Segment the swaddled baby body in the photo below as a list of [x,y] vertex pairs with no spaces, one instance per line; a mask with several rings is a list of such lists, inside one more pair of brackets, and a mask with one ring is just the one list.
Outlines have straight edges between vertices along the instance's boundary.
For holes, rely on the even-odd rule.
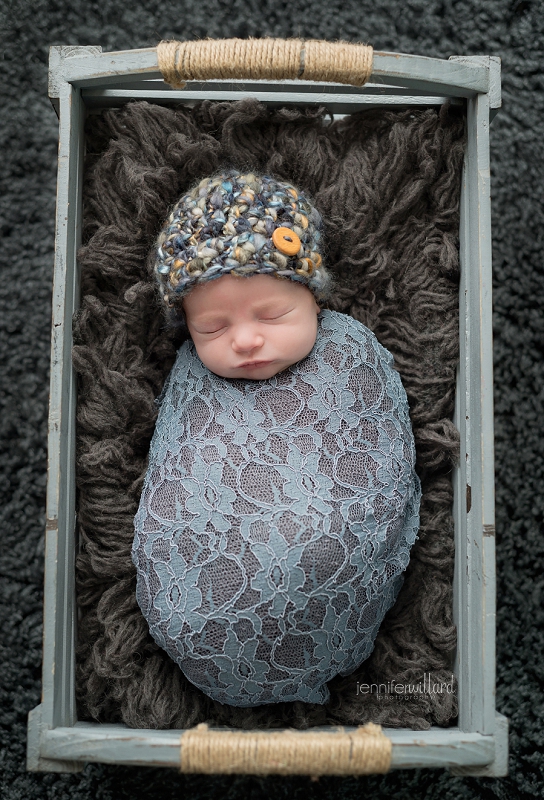
[[[333,676],[349,674],[370,655],[380,624],[397,597],[419,524],[420,485],[414,470],[415,454],[406,396],[391,356],[366,327],[348,316],[318,308],[328,283],[317,248],[317,213],[291,184],[232,173],[204,181],[177,205],[159,241],[158,275],[169,275],[161,284],[171,316],[182,313],[192,338],[182,345],[164,390],[135,527],[133,559],[137,569],[137,599],[155,640],[178,664],[188,679],[215,700],[240,707],[295,700],[324,704],[330,696],[326,684]],[[210,229],[223,187],[223,205],[232,211],[235,243],[227,241],[222,252],[212,256],[191,273],[159,271],[165,262],[190,264],[198,255],[199,231]],[[275,222],[267,241],[237,268],[225,262],[240,249],[235,222],[241,218]],[[296,246],[294,258],[279,261],[280,271],[265,246],[285,255]],[[197,254],[185,247],[180,229],[192,235]],[[196,226],[189,211],[205,206]],[[206,278],[206,266],[218,264],[223,268]],[[306,226],[295,214],[306,214]],[[199,207],[189,204],[204,197]]]

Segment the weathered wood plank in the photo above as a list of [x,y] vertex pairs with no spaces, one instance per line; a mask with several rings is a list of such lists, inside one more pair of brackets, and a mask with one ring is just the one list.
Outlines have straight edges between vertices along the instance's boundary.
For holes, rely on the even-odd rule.
[[450,769],[452,774],[462,776],[495,777],[504,777],[508,775],[508,719],[500,714],[496,714],[495,721],[495,732],[493,736],[495,747],[495,751],[494,760],[488,764],[483,766],[470,766],[454,767]]
[[445,96],[436,96],[418,95],[414,96],[398,95],[367,96],[359,95],[322,93],[313,91],[287,93],[280,91],[274,93],[266,91],[244,90],[235,88],[228,90],[203,89],[195,90],[191,87],[181,91],[148,89],[84,89],[81,94],[87,108],[115,107],[134,100],[144,100],[166,104],[179,103],[193,104],[203,100],[226,101],[236,101],[250,97],[271,106],[283,107],[288,104],[305,105],[323,105],[333,114],[349,114],[365,109],[392,106],[397,108],[439,106],[451,99]]
[[[292,93],[306,95],[307,92],[317,92],[323,95],[337,95],[348,94],[350,98],[371,96],[378,97],[399,95],[404,97],[407,93],[403,87],[395,87],[390,85],[367,83],[362,87],[348,86],[331,82],[326,84],[300,80],[286,80],[282,82],[231,79],[228,80],[189,81],[185,90],[191,93],[198,91],[208,91],[217,92],[230,91],[261,92],[267,95],[280,93],[287,97]],[[118,85],[108,85],[107,90],[123,89],[127,90],[164,91],[168,93],[175,93],[179,91],[172,88],[161,79],[136,79]],[[409,94],[413,96],[429,97],[429,92],[424,90],[412,89]],[[92,92],[96,89],[90,88],[83,88],[82,93]]]
[[[155,766],[180,767],[180,740],[182,731],[133,730],[120,725],[103,725],[88,723],[78,723],[74,728],[61,728],[46,732],[42,747],[43,756],[50,759],[59,759],[65,761],[92,762]],[[457,729],[434,728],[428,731],[418,732],[407,730],[384,729],[384,733],[393,741],[392,768],[482,766],[494,761],[494,738],[473,733],[462,733]],[[346,730],[354,729],[346,725]]]
[[[489,87],[489,70],[484,66],[460,63],[414,55],[374,52],[372,82],[376,84],[387,84],[453,96],[471,97],[478,92],[487,92]],[[52,92],[56,83],[63,80],[80,87],[109,86],[133,81],[135,76],[158,80],[162,77],[158,67],[156,48],[104,53],[93,51],[83,55],[74,48],[70,48],[55,70],[55,74],[51,80]]]
[[84,110],[79,91],[66,84],[59,97],[60,118],[53,300],[48,446],[48,475],[46,509],[43,692],[43,723],[53,726],[73,724],[76,718],[74,687],[75,590],[74,586],[75,526],[75,424],[76,384],[71,362],[72,336],[71,332],[72,318],[79,292],[75,258],[79,240],[81,204],[82,121]]
[[396,53],[379,52],[375,51],[372,74],[373,83],[383,82],[408,88],[415,88],[436,92],[440,86],[445,94],[463,97],[470,97],[479,92],[487,92],[489,88],[489,70],[482,65],[459,63],[452,60],[448,61],[421,56]]
[[494,56],[451,56],[448,60],[466,64],[485,66],[489,71],[489,87],[488,91],[490,114],[490,122],[502,106],[501,77],[501,58]]
[[28,718],[26,766],[28,771],[37,772],[46,772],[73,773],[82,771],[85,765],[83,762],[69,761],[45,758],[42,754],[42,749],[43,735],[44,731],[49,729],[44,723],[42,716],[43,705],[41,704],[29,712]]
[[467,102],[467,123],[468,135],[461,203],[460,257],[461,264],[460,311],[461,330],[460,341],[461,352],[455,421],[460,430],[462,443],[461,462],[455,478],[456,564],[454,587],[454,616],[458,631],[456,670],[459,682],[459,717],[461,730],[493,733],[495,722],[494,694],[495,674],[495,561],[494,538],[488,534],[494,530],[493,376],[492,370],[490,189],[489,168],[489,99],[487,95],[479,95]]

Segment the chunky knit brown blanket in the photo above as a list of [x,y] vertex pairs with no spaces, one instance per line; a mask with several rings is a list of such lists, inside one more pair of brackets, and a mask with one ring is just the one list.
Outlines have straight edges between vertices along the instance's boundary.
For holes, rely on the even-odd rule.
[[[184,728],[201,721],[247,728],[372,722],[420,729],[453,723],[457,713],[455,693],[432,691],[432,684],[450,682],[457,635],[452,620],[453,536],[451,472],[458,453],[458,435],[452,423],[458,346],[458,251],[459,201],[465,118],[457,108],[396,111],[369,110],[328,124],[325,110],[273,110],[251,99],[234,103],[204,103],[192,109],[136,103],[89,118],[84,193],[84,243],[80,253],[82,301],[74,326],[74,361],[79,380],[77,436],[78,529],[77,596],[79,610],[77,690],[81,717],[151,728]],[[330,682],[331,698],[327,706],[287,703],[249,709],[228,707],[212,701],[195,688],[151,638],[135,599],[135,572],[130,555],[136,511],[157,411],[154,399],[159,393],[182,340],[165,328],[150,267],[155,237],[170,207],[191,184],[225,166],[250,168],[284,177],[310,193],[325,220],[326,263],[336,278],[336,292],[330,308],[350,314],[368,326],[393,354],[409,398],[423,492],[420,531],[398,602],[385,619],[372,655],[353,675]],[[400,696],[390,691],[390,683],[405,685],[408,694]],[[379,692],[365,690],[363,684],[381,684]]]

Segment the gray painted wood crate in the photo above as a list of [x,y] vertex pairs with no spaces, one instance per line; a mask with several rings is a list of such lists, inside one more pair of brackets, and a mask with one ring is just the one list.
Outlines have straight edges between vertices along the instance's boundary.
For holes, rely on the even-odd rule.
[[52,47],[50,57],[50,96],[59,116],[60,132],[52,335],[49,428],[44,619],[43,689],[42,703],[30,712],[28,730],[28,769],[72,773],[93,762],[181,767],[180,731],[132,730],[122,725],[98,724],[77,721],[74,692],[76,611],[74,586],[75,534],[75,424],[76,384],[71,364],[72,316],[78,305],[78,272],[76,260],[81,224],[81,188],[84,147],[83,122],[88,109],[116,106],[133,98],[163,103],[208,99],[233,100],[251,96],[270,104],[326,104],[333,114],[344,114],[371,107],[437,106],[448,100],[466,104],[468,132],[461,200],[460,362],[456,398],[455,422],[460,431],[462,457],[454,479],[455,548],[454,617],[459,632],[455,669],[459,690],[459,726],[426,730],[384,729],[392,744],[392,768],[445,767],[461,775],[504,776],[507,769],[507,719],[495,712],[495,576],[490,202],[489,123],[500,106],[500,60],[485,56],[455,57],[445,60],[376,51],[371,79],[363,88],[295,81],[279,83],[242,81],[190,83],[182,90],[173,90],[162,81],[155,48],[103,54],[100,47]]

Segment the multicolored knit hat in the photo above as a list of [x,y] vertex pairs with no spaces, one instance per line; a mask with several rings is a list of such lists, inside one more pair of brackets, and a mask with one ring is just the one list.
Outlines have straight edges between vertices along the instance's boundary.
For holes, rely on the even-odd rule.
[[319,247],[321,217],[305,195],[289,183],[270,177],[230,170],[203,180],[177,203],[160,233],[155,269],[164,303],[172,322],[184,319],[180,300],[196,286],[227,274],[250,276],[254,274],[269,274],[278,278],[289,279],[307,286],[320,301],[326,299],[330,278],[323,265]]

